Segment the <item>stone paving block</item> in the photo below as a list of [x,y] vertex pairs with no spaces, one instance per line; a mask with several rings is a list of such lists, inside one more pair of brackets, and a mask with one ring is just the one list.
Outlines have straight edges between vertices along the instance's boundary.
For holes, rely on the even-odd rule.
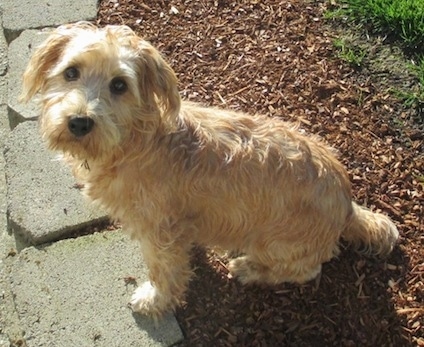
[[132,313],[127,304],[136,285],[127,283],[126,276],[134,276],[139,286],[146,278],[146,270],[142,264],[138,246],[119,231],[113,231],[60,241],[49,246],[38,248],[30,247],[21,252],[13,265],[11,273],[11,284],[15,299],[16,308],[20,317],[28,347],[75,347],[168,346],[182,340],[183,336],[175,317],[170,314],[161,319],[156,327],[151,318]]
[[11,33],[18,32],[31,28],[38,28],[50,26],[56,26],[61,24],[83,20],[91,20],[96,18],[97,12],[97,0],[75,0],[71,1],[55,0],[3,0],[2,8],[3,10],[3,25],[6,31]]
[[[0,76],[4,76],[6,74],[7,70],[7,52],[8,48],[5,36],[3,30],[0,30],[0,72]],[[0,11],[0,29],[2,28],[2,16]]]
[[[7,210],[7,199],[6,195],[7,191],[5,173],[5,163],[3,155],[0,152],[0,264],[2,259],[5,255],[7,246],[5,241],[7,237],[7,220],[6,216]],[[2,112],[0,106],[0,118]],[[0,139],[2,133],[0,132]],[[1,145],[1,139],[0,141],[0,147]],[[1,131],[1,127],[0,130]]]
[[6,216],[7,210],[7,200],[6,196],[7,191],[5,175],[5,162],[4,157],[2,152],[4,140],[5,140],[10,132],[8,123],[7,112],[7,105],[0,105],[0,171],[0,262],[3,257],[7,251],[7,249],[9,246],[9,236],[7,232],[7,220]]
[[5,145],[4,153],[6,162],[6,169],[8,209],[8,219],[9,227],[26,241],[33,244],[39,244],[60,239],[68,236],[76,230],[89,225],[98,223],[106,218],[106,214],[87,202],[75,185],[75,181],[66,165],[57,160],[56,154],[47,151],[39,135],[36,122],[30,121],[20,124],[12,131]]
[[[3,155],[0,152],[0,347],[11,347],[11,342],[16,343],[22,340],[22,331],[20,328],[20,322],[16,312],[10,285],[9,276],[9,268],[7,263],[11,260],[10,255],[14,253],[15,245],[14,238],[8,233],[7,228],[6,208],[7,204],[6,193],[5,164]],[[2,139],[0,136],[0,143]]]
[[0,105],[6,105],[8,100],[8,82],[7,75],[0,75]]
[[[4,104],[0,104],[0,147],[1,149],[10,132],[10,129],[8,115],[8,110],[6,105]],[[1,91],[1,86],[0,89]]]
[[39,112],[38,108],[35,102],[31,100],[28,104],[24,104],[18,101],[22,91],[22,76],[27,66],[29,59],[34,51],[48,36],[49,30],[45,30],[41,31],[37,30],[26,30],[16,39],[10,43],[8,51],[9,61],[8,78],[9,82],[8,95],[8,102],[11,121],[13,127],[19,123],[26,120],[35,120]]
[[[8,54],[8,48],[6,40],[4,34],[3,30],[1,30],[0,31],[0,105],[5,104],[6,104],[8,99],[7,98],[8,94],[7,89],[7,85],[8,85],[7,81],[8,59],[7,60]],[[1,22],[2,24],[1,14],[0,16],[0,29],[1,29]]]

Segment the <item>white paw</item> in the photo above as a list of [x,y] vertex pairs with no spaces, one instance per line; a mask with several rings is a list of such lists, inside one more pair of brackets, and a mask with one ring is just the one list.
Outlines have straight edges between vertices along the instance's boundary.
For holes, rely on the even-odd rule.
[[246,256],[241,256],[230,261],[228,266],[230,273],[233,277],[237,277],[237,278],[241,283],[246,284],[254,282],[259,280],[260,276],[259,275],[252,266],[252,265],[249,261]]
[[131,309],[135,312],[139,312],[145,314],[154,313],[155,309],[155,302],[157,298],[157,291],[152,285],[149,281],[145,282],[139,287],[135,290],[131,298],[129,305]]

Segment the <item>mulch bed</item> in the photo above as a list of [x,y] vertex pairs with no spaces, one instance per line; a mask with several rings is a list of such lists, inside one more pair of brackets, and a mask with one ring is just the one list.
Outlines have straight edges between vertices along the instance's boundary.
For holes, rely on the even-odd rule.
[[181,94],[185,99],[298,122],[305,131],[319,135],[339,150],[341,159],[349,171],[356,201],[388,214],[397,224],[402,235],[399,245],[388,259],[378,260],[361,256],[346,248],[338,258],[324,265],[320,278],[304,285],[283,284],[276,287],[242,286],[228,275],[227,259],[211,250],[195,249],[192,260],[197,272],[191,283],[185,304],[175,312],[185,335],[184,346],[424,346],[424,240],[423,211],[424,153],[423,119],[417,110],[405,109],[388,90],[387,85],[398,85],[406,82],[387,74],[383,83],[367,69],[355,70],[339,59],[332,42],[336,33],[322,17],[327,1],[278,0],[206,1],[177,0],[173,1],[103,0],[100,4],[98,24],[127,24],[160,50],[175,70],[180,81]]

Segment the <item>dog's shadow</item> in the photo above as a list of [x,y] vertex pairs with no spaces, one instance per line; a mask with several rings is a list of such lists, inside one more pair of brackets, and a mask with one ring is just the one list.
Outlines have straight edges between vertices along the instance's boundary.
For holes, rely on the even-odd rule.
[[407,267],[405,257],[400,248],[396,248],[388,259],[383,261],[365,257],[345,248],[339,257],[324,265],[322,273],[318,279],[302,285],[282,284],[274,287],[244,286],[228,275],[225,262],[213,252],[195,249],[193,262],[196,274],[190,284],[186,299],[186,304],[177,310],[177,318],[185,334],[184,346],[263,346],[328,346],[332,345],[349,346],[405,346],[407,342],[402,335],[401,319],[394,308],[392,290],[397,281],[402,280]]

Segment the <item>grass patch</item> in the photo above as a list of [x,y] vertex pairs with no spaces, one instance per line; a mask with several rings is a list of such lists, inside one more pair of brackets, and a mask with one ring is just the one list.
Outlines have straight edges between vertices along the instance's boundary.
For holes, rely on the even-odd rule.
[[346,15],[353,20],[357,21],[376,33],[390,36],[401,41],[404,46],[413,53],[424,54],[424,0],[339,0],[341,7],[332,12],[334,16]]
[[[420,114],[424,107],[424,0],[338,0],[336,5],[325,13],[325,18],[330,19],[342,18],[355,22],[371,33],[378,34],[398,43],[403,49],[404,53],[414,61],[414,64],[406,64],[405,69],[409,69],[415,76],[419,82],[416,90],[404,91],[396,91],[396,95],[404,102],[406,106],[419,108]],[[348,47],[342,38],[334,41],[335,46],[339,51],[338,57],[359,68],[365,55],[358,51]]]
[[408,67],[410,70],[416,77],[419,83],[416,90],[406,91],[395,91],[396,95],[403,101],[405,105],[409,107],[413,107],[413,106],[418,108],[422,111],[424,107],[424,58],[423,56],[417,64],[409,64]]
[[345,61],[353,67],[358,68],[362,65],[363,60],[366,54],[365,51],[358,47],[349,44],[346,40],[342,38],[338,38],[333,41],[334,46],[338,49],[339,52],[338,57]]

